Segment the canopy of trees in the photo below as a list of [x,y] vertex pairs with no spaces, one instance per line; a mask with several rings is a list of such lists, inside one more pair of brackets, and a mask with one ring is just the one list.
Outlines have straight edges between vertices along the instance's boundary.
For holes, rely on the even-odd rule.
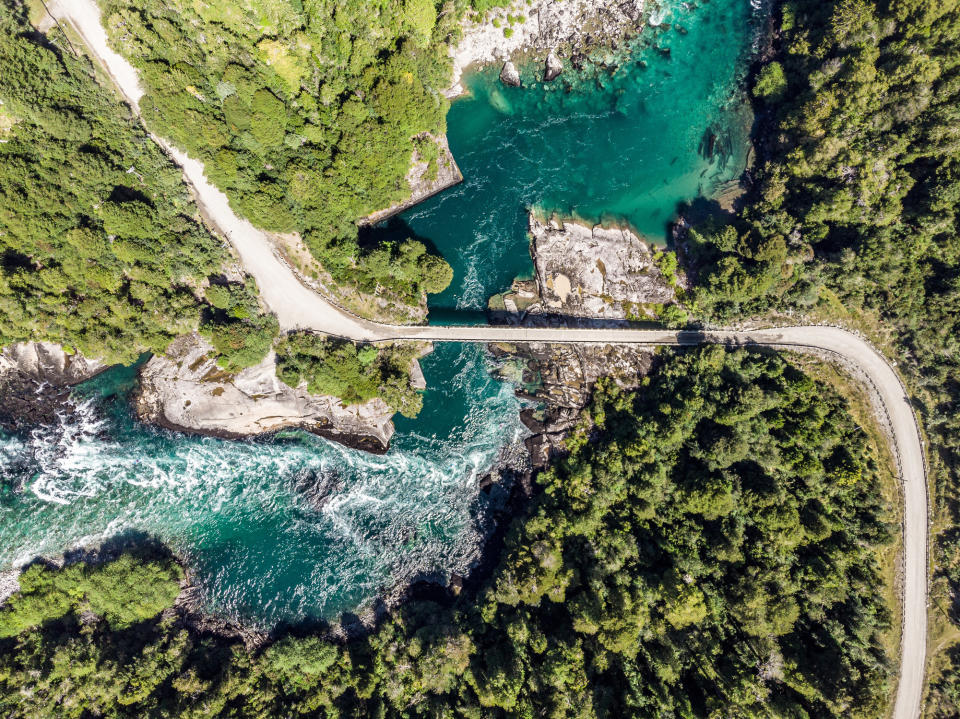
[[387,289],[417,304],[424,291],[438,291],[449,268],[441,258],[427,255],[419,243],[410,251],[398,247],[386,257],[360,249],[355,221],[409,196],[406,174],[410,169],[415,137],[424,132],[443,133],[448,102],[440,92],[449,84],[450,68],[446,40],[456,29],[460,10],[452,1],[438,7],[433,0],[313,0],[304,3],[281,0],[255,0],[251,2],[138,2],[103,0],[104,14],[113,43],[139,70],[148,92],[140,102],[147,125],[205,163],[208,177],[229,196],[234,208],[261,228],[281,232],[299,232],[313,254],[338,283],[372,292]]
[[133,362],[143,351],[162,352],[175,336],[194,330],[209,307],[199,289],[208,277],[220,274],[230,257],[222,242],[205,229],[175,167],[116,98],[95,82],[89,63],[74,56],[65,42],[51,44],[29,27],[23,6],[4,2],[0,7],[0,119],[0,293],[0,347],[17,341],[50,340],[109,362]]
[[410,365],[422,352],[422,347],[416,343],[373,344],[360,345],[349,341],[330,338],[310,333],[296,333],[290,335],[277,345],[277,377],[293,388],[304,382],[310,393],[339,397],[346,404],[361,403],[380,396],[393,410],[414,418],[422,407],[422,396],[411,387]]
[[541,475],[528,514],[512,520],[499,565],[482,588],[447,604],[413,600],[366,636],[339,645],[310,632],[288,633],[252,654],[238,643],[198,632],[170,612],[139,622],[172,595],[177,577],[159,560],[138,569],[137,581],[121,582],[124,605],[97,594],[111,565],[55,572],[32,570],[24,589],[0,615],[0,710],[8,717],[604,717],[882,717],[893,672],[877,638],[890,624],[881,596],[875,549],[888,540],[874,460],[864,452],[865,440],[838,397],[779,357],[711,348],[672,355],[637,393],[602,386],[570,444],[571,456]]
[[[732,225],[693,232],[692,252],[699,269],[699,287],[694,294],[701,316],[718,322],[772,310],[816,311],[819,316],[837,314],[838,300],[854,317],[873,316],[889,327],[900,352],[900,368],[909,383],[931,442],[930,458],[937,509],[949,529],[938,538],[940,575],[948,581],[944,607],[957,619],[960,593],[959,469],[960,465],[960,200],[960,4],[955,0],[834,0],[788,0],[782,5],[780,57],[760,72],[755,88],[765,127],[759,150],[765,160],[756,169],[756,184],[746,209]],[[944,716],[960,715],[960,706],[951,700]]]

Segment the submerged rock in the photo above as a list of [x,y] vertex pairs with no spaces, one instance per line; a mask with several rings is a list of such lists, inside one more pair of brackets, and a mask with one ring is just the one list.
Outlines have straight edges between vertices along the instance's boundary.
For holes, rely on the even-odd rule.
[[506,61],[503,66],[500,75],[501,82],[508,86],[521,87],[521,79],[518,71],[515,65],[510,61]]
[[563,70],[563,63],[552,50],[546,57],[544,74],[543,78],[545,82],[549,82],[553,80],[561,74]]
[[166,355],[154,356],[141,370],[139,388],[134,397],[134,406],[140,419],[173,429],[231,438],[264,434],[291,427],[301,428],[344,444],[377,453],[386,452],[394,430],[391,408],[380,397],[361,404],[344,406],[340,398],[310,394],[304,386],[292,388],[280,381],[276,374],[275,356],[272,352],[259,364],[236,373],[229,373],[219,368],[212,356],[212,346],[195,333],[172,342]]
[[320,512],[333,496],[343,490],[345,482],[339,473],[327,470],[308,470],[295,479],[295,490],[304,497],[308,504],[316,510]]

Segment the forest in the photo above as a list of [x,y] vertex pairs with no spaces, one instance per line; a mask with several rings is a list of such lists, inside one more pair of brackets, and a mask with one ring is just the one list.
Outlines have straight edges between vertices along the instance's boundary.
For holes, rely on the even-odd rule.
[[[935,621],[946,611],[955,624],[960,618],[960,495],[960,418],[956,410],[960,395],[960,6],[956,0],[842,0],[826,3],[809,0],[789,0],[782,4],[776,61],[759,72],[754,87],[760,119],[759,156],[745,208],[730,225],[697,228],[685,248],[698,276],[693,298],[699,316],[719,325],[739,317],[789,313],[851,324],[890,346],[910,387],[933,450],[929,453],[939,533],[936,546]],[[952,665],[933,694],[934,716],[960,715],[960,664]]]
[[[107,363],[133,363],[144,352],[162,353],[174,338],[198,329],[214,346],[220,366],[229,371],[238,371],[262,361],[277,340],[277,319],[262,310],[253,278],[238,276],[226,244],[206,229],[177,169],[117,98],[98,83],[88,62],[73,55],[71,45],[52,30],[52,42],[31,30],[23,5],[0,5],[0,27],[6,40],[0,44],[0,138],[0,347],[22,341],[51,341]],[[409,388],[410,351],[372,352],[377,362],[359,365],[344,354],[291,353],[302,339],[281,340],[287,380],[298,384],[291,358],[298,357],[297,371],[313,377],[326,370],[341,375],[341,384],[313,382],[314,391],[325,391],[349,403],[372,398],[379,390],[389,405],[412,416],[420,409],[421,396]],[[434,266],[443,290],[450,279],[449,266],[434,256],[425,256],[421,243],[409,243],[398,249],[381,248],[373,253],[376,269],[392,264],[392,276],[416,279],[412,265]],[[423,287],[411,284],[417,298]]]
[[882,598],[877,553],[891,538],[890,509],[881,500],[876,459],[840,397],[780,356],[712,348],[663,353],[658,367],[637,392],[602,384],[568,444],[569,456],[536,477],[536,492],[525,513],[511,519],[497,566],[479,587],[443,601],[410,600],[364,636],[337,643],[306,627],[283,629],[255,648],[197,628],[182,609],[171,609],[183,576],[168,555],[154,553],[124,554],[114,562],[69,565],[64,569],[33,564],[22,577],[22,589],[0,609],[0,712],[9,717],[631,717],[882,717],[896,673],[881,644],[892,620]]
[[[202,321],[214,338],[228,333],[245,338],[257,322],[269,324],[260,311],[251,280],[234,282],[232,292],[246,297],[244,317],[218,317],[203,288],[223,275],[231,258],[222,241],[206,231],[182,181],[181,174],[114,95],[105,90],[95,81],[90,63],[74,56],[64,39],[52,31],[53,43],[32,30],[22,5],[0,4],[0,77],[0,312],[0,347],[17,342],[48,340],[107,362],[133,363],[143,352],[162,352],[173,338],[196,329]],[[266,354],[273,334],[258,357],[248,356],[242,361],[254,364]]]
[[375,294],[391,293],[406,303],[418,305],[424,292],[440,292],[450,283],[450,266],[415,240],[367,247],[358,242],[357,220],[406,198],[411,191],[405,178],[419,137],[444,133],[448,100],[442,95],[451,74],[446,42],[457,30],[464,0],[436,5],[434,0],[379,0],[372,2],[258,0],[242,4],[224,1],[151,3],[103,0],[104,17],[113,45],[136,66],[148,91],[140,103],[147,126],[205,163],[208,178],[228,195],[235,210],[263,229],[284,233],[296,232],[337,285]]

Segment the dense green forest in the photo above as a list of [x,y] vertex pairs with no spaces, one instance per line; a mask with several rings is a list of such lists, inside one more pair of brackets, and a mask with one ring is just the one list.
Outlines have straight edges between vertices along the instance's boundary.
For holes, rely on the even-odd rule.
[[[4,3],[0,8],[0,24],[5,40],[0,45],[0,212],[0,347],[20,341],[49,340],[107,362],[133,363],[142,352],[163,352],[173,338],[197,329],[213,343],[222,367],[233,372],[261,361],[273,345],[278,332],[277,319],[261,310],[254,280],[230,281],[223,276],[231,259],[225,244],[206,230],[176,168],[113,93],[98,85],[89,62],[74,56],[68,43],[51,30],[50,40],[32,31],[22,5]],[[409,361],[414,355],[399,350],[381,353],[371,366],[345,361],[337,367],[333,355],[313,358],[317,366],[309,367],[309,353],[300,352],[298,370],[316,377],[325,370],[341,374],[339,386],[314,382],[315,391],[326,391],[349,402],[371,398],[379,388],[390,406],[414,416],[422,399],[409,388]],[[421,243],[409,243],[398,249],[378,249],[375,266],[394,264],[394,276],[414,277],[410,263],[435,267],[434,276],[444,285],[449,282],[449,266],[433,256],[424,256]],[[299,340],[295,338],[280,344],[285,359]]]
[[[222,273],[230,257],[220,240],[205,230],[183,184],[180,172],[151,140],[116,97],[95,82],[90,64],[74,56],[63,39],[52,42],[32,31],[22,6],[5,2],[0,7],[0,75],[4,79],[0,91],[0,347],[19,341],[50,340],[109,362],[133,362],[143,351],[162,352],[173,337],[194,330],[213,309],[200,288]],[[247,332],[251,320],[232,318],[226,323],[210,315],[206,322],[212,335]],[[258,315],[255,290],[247,312]]]
[[0,713],[12,717],[612,717],[882,717],[894,674],[879,642],[891,619],[881,597],[876,551],[891,535],[879,494],[877,465],[840,397],[777,356],[711,348],[669,353],[636,393],[602,384],[569,444],[570,456],[536,478],[538,490],[525,515],[512,519],[497,568],[479,589],[444,603],[409,601],[366,636],[339,645],[307,631],[287,633],[257,650],[195,629],[177,612],[168,610],[181,578],[166,558],[150,558],[57,571],[35,566],[26,573],[23,589],[0,612]]
[[[840,320],[871,331],[899,357],[933,447],[930,455],[938,520],[949,528],[938,536],[934,617],[939,623],[943,611],[960,617],[960,512],[958,508],[960,453],[960,352],[960,4],[955,0],[836,0],[788,0],[782,4],[778,58],[758,75],[754,91],[761,114],[759,155],[764,159],[755,169],[754,188],[745,209],[733,224],[694,231],[689,248],[699,276],[694,298],[701,316],[720,324],[737,317],[787,311]],[[935,692],[946,704],[931,711],[943,716],[960,715],[960,687]],[[960,663],[947,672],[943,682],[957,682]]]
[[251,3],[138,2],[103,0],[104,18],[114,45],[135,64],[148,91],[140,103],[147,125],[205,163],[207,176],[228,195],[234,208],[261,228],[279,232],[297,232],[335,282],[371,293],[391,292],[407,303],[419,304],[423,292],[438,292],[450,284],[450,266],[414,241],[369,249],[358,244],[356,221],[409,196],[407,175],[417,138],[444,133],[448,102],[441,92],[449,83],[451,69],[446,41],[457,29],[462,6],[430,0],[379,0],[372,2],[257,0]]
[[412,361],[422,354],[423,348],[419,343],[403,342],[392,344],[363,345],[304,332],[291,334],[277,345],[277,376],[291,387],[296,387],[302,382],[306,382],[307,390],[312,393],[340,397],[346,404],[361,403],[379,396],[394,410],[408,417],[415,417],[422,407],[422,395],[411,387],[410,369]]

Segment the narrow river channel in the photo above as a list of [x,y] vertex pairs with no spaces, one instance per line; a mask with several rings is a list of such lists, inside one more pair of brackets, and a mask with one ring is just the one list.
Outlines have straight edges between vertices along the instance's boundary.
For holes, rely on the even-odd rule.
[[[211,611],[263,625],[312,617],[332,618],[368,605],[379,593],[413,578],[465,570],[478,554],[488,503],[477,482],[524,435],[512,386],[492,380],[482,346],[440,345],[422,364],[429,386],[421,415],[415,421],[399,418],[392,448],[386,456],[373,456],[296,431],[260,441],[229,441],[180,435],[134,423],[127,404],[135,370],[116,368],[76,390],[77,409],[56,426],[41,427],[24,436],[0,435],[0,572],[40,555],[55,556],[66,550],[124,533],[159,537],[188,559]],[[665,28],[648,28],[622,56],[615,72],[589,64],[579,75],[570,68],[550,86],[536,81],[537,67],[524,68],[527,88],[502,88],[492,68],[466,77],[471,96],[455,101],[448,117],[450,143],[467,181],[403,215],[384,232],[413,232],[429,240],[455,267],[454,284],[431,305],[438,320],[451,310],[483,309],[487,297],[530,269],[525,231],[528,208],[629,223],[652,241],[663,242],[678,205],[716,192],[745,169],[750,118],[741,88],[764,12],[746,0],[663,3]]]

